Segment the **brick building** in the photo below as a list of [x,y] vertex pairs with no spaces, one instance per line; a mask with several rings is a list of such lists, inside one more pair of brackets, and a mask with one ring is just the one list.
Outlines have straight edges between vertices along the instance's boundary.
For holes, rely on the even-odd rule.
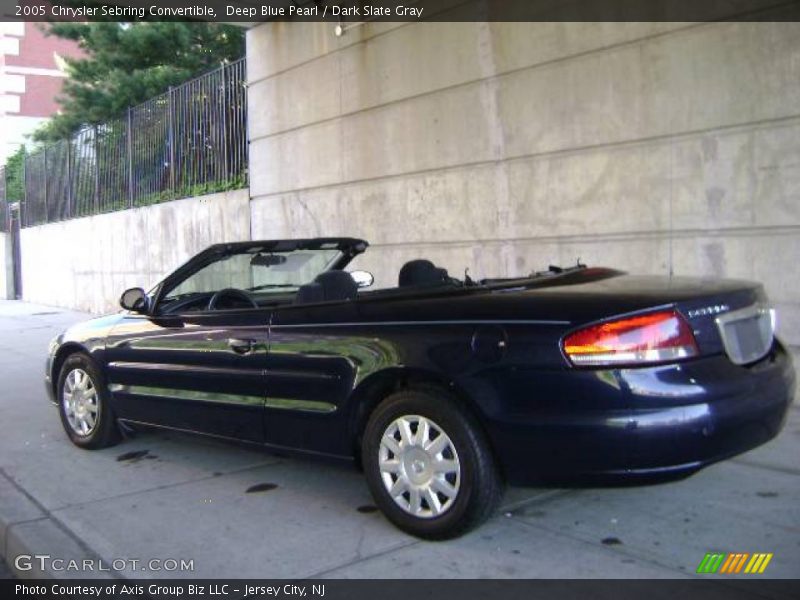
[[39,124],[58,111],[56,100],[66,76],[64,58],[81,54],[77,44],[71,41],[45,35],[39,24],[19,22],[0,22],[0,166],[25,140],[25,136],[31,133]]

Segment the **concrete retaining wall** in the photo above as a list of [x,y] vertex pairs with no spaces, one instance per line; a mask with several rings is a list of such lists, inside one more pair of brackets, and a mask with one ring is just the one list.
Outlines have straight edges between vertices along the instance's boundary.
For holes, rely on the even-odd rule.
[[521,274],[553,264],[585,263],[618,267],[635,272],[752,278],[763,281],[780,311],[780,331],[791,343],[800,344],[800,280],[794,276],[800,243],[800,23],[367,23],[337,38],[330,23],[267,23],[248,31],[248,49],[253,237],[261,238],[336,235],[364,236],[374,247],[353,265],[373,270],[380,285],[393,285],[403,261],[425,255],[461,276],[466,266],[476,276]]
[[337,38],[327,23],[266,23],[248,31],[248,59],[251,202],[246,190],[188,200],[22,230],[23,292],[26,300],[98,312],[115,307],[120,291],[132,285],[150,286],[196,251],[215,241],[341,235],[365,237],[373,246],[352,265],[373,271],[380,286],[394,285],[403,261],[427,256],[459,276],[468,267],[473,277],[519,275],[554,264],[569,265],[577,260],[644,273],[737,277],[762,280],[780,312],[779,330],[790,343],[800,345],[800,279],[794,276],[800,245],[800,26],[796,23],[365,23]]
[[129,287],[138,286],[148,289],[194,254],[213,243],[250,239],[250,219],[248,190],[235,191],[173,201],[161,204],[23,229],[21,233],[22,287],[24,300],[44,304],[98,313],[116,310],[120,294]]

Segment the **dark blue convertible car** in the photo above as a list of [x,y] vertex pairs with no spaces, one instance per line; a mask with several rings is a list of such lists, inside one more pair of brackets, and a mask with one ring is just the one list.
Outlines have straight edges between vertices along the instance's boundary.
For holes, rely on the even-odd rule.
[[775,316],[760,284],[743,281],[633,276],[608,268],[556,268],[513,279],[458,280],[427,260],[411,260],[399,270],[397,287],[369,291],[372,275],[343,269],[369,246],[359,239],[331,238],[217,244],[200,253],[147,293],[135,287],[122,295],[123,312],[71,327],[51,343],[45,386],[58,407],[67,435],[81,448],[100,448],[118,441],[121,431],[140,426],[157,426],[253,443],[272,449],[355,460],[362,466],[376,501],[392,523],[415,535],[436,540],[459,535],[487,518],[498,505],[504,484],[527,485],[543,482],[648,481],[688,475],[706,465],[756,447],[775,436],[782,428],[795,384],[790,356],[774,336]]

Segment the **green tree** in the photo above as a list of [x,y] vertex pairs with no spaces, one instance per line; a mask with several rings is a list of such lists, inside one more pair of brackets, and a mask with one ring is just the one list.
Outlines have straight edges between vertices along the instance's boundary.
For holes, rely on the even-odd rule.
[[85,125],[100,123],[119,116],[127,107],[142,102],[225,62],[237,59],[244,55],[244,34],[242,28],[214,23],[154,22],[120,23],[116,22],[94,22],[90,23],[57,23],[49,25],[48,34],[77,41],[86,55],[82,58],[66,59],[68,76],[58,101],[63,109],[33,135],[35,140],[44,141],[64,138]]
[[24,161],[26,153],[25,145],[18,147],[16,152],[7,158],[4,169],[6,189],[5,198],[8,202],[12,202],[19,201],[24,199]]

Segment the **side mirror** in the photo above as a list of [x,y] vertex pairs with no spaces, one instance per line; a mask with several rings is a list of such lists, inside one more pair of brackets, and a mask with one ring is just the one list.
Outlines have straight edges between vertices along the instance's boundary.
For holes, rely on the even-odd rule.
[[124,292],[120,298],[120,304],[124,309],[141,313],[145,312],[147,307],[146,295],[142,288],[130,288]]
[[350,272],[351,277],[353,278],[359,288],[365,288],[370,286],[374,283],[374,278],[372,274],[366,271],[359,270],[357,271]]

